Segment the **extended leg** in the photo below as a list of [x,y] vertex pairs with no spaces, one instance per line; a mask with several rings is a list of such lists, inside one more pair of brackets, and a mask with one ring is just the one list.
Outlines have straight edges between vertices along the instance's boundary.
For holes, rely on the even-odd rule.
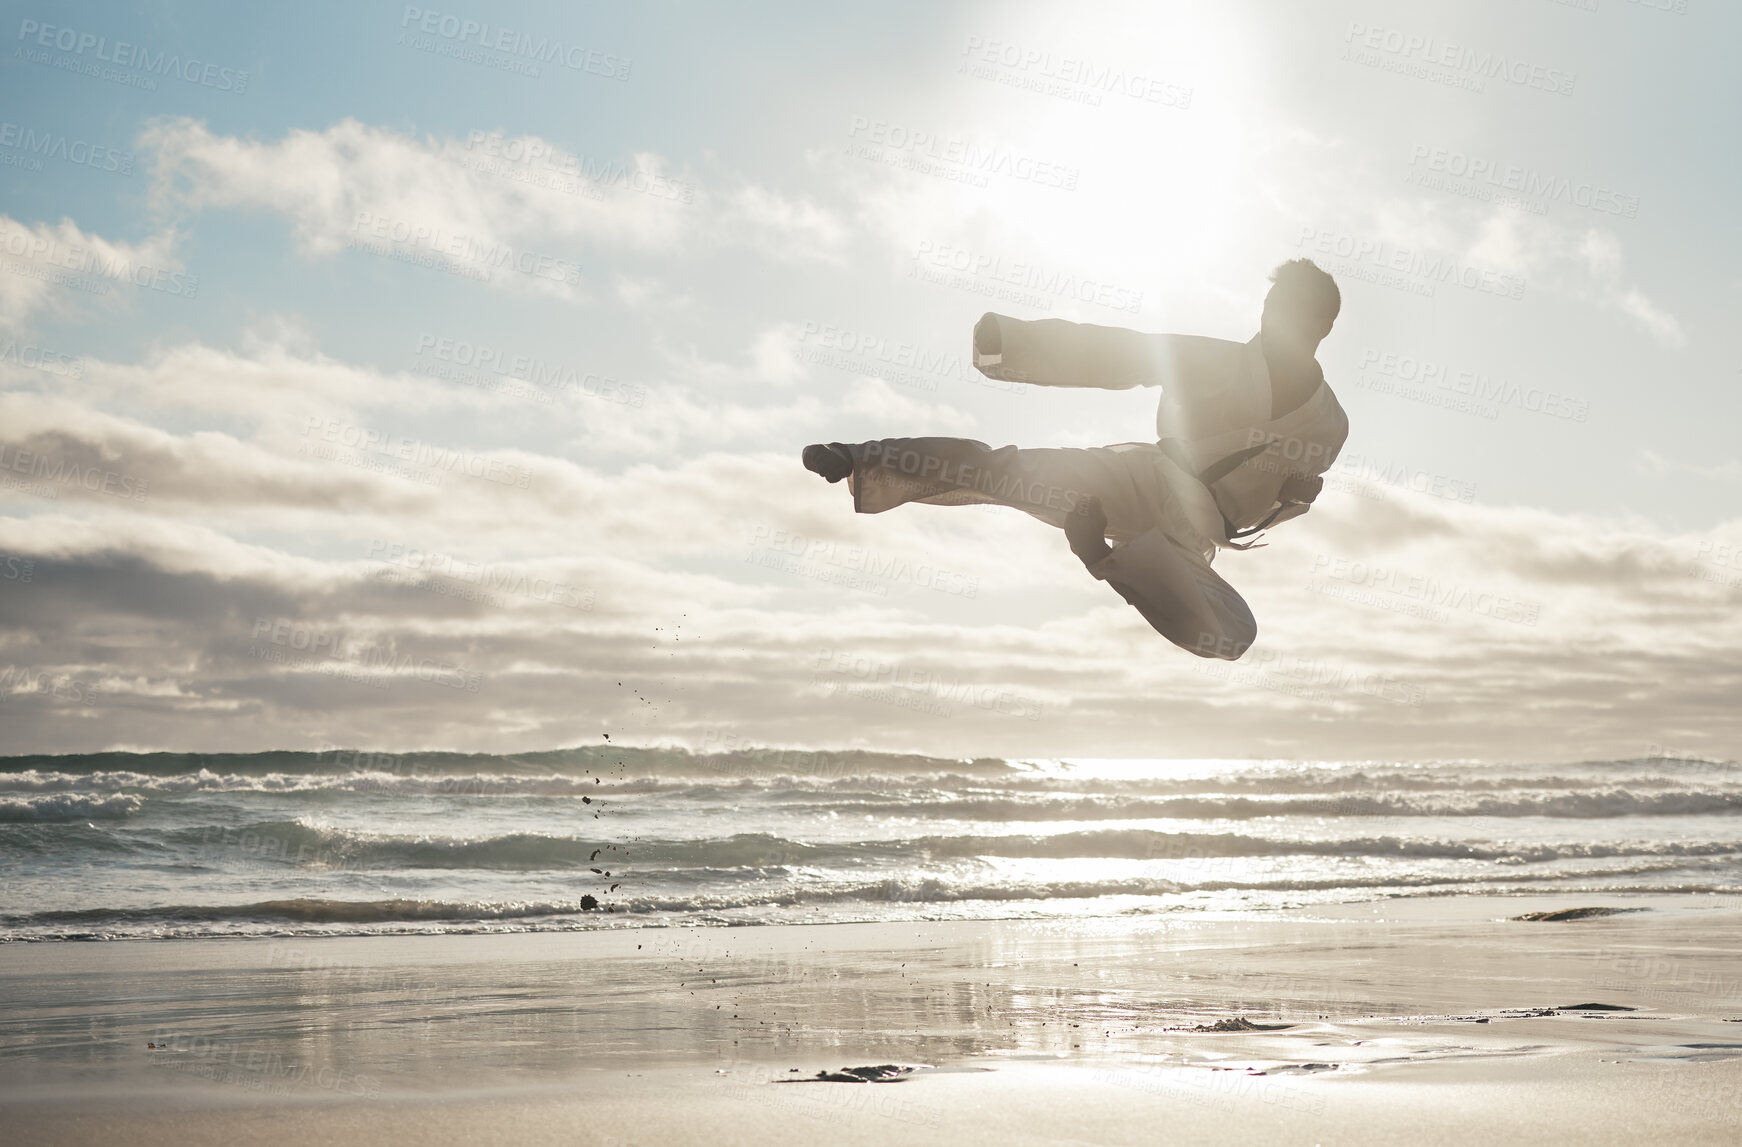
[[863,513],[876,513],[916,500],[938,504],[994,503],[1014,506],[1031,512],[1051,510],[1061,521],[1082,495],[1075,485],[1090,477],[1079,470],[1044,464],[1049,451],[1021,450],[1011,445],[995,450],[983,442],[957,438],[929,437],[884,439],[847,446],[854,459],[852,482],[856,509]]
[[1174,524],[1174,500],[1154,467],[1155,447],[1144,444],[1091,448],[992,448],[982,442],[957,438],[934,437],[886,439],[844,446],[854,460],[850,484],[858,512],[875,514],[911,502],[945,505],[992,503],[1016,507],[1059,528],[1084,497],[1098,497],[1105,508],[1110,536],[1130,539],[1158,524]]
[[852,456],[851,484],[858,512],[876,513],[910,502],[950,505],[989,503],[1010,505],[1063,528],[1074,551],[1094,577],[1106,581],[1171,642],[1201,657],[1237,660],[1256,638],[1256,623],[1246,602],[1210,566],[1202,549],[1207,549],[1153,463],[1158,450],[1150,445],[1073,449],[993,449],[981,442],[956,438],[910,438],[831,446]]

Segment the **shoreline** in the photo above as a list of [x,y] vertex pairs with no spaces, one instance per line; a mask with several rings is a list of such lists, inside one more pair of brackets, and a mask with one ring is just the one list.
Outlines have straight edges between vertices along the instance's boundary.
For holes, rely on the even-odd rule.
[[[381,920],[386,927],[400,930],[327,932],[292,930],[154,935],[120,934],[0,935],[0,954],[15,947],[175,943],[366,941],[450,938],[497,938],[521,936],[582,936],[716,930],[731,931],[800,928],[894,928],[938,926],[1088,924],[1096,921],[1161,920],[1246,921],[1305,918],[1318,914],[1337,919],[1344,911],[1383,905],[1397,913],[1409,913],[1402,905],[1442,905],[1605,901],[1648,902],[1652,911],[1671,912],[1712,902],[1742,902],[1742,893],[1719,888],[1693,890],[1650,887],[1591,890],[1573,888],[1552,892],[1537,888],[1468,892],[1451,883],[1445,890],[1398,893],[1376,888],[1371,896],[1247,908],[1203,907],[1178,902],[1158,911],[1138,906],[1160,897],[1131,894],[1099,896],[1108,906],[1104,913],[999,915],[861,919],[712,919],[690,924],[680,915],[660,917],[608,904],[587,911],[592,918],[619,917],[624,923],[589,926],[566,922],[544,924],[538,915],[503,914],[498,920],[454,919],[454,927],[420,932],[415,917]],[[270,902],[271,906],[335,903],[345,907],[371,908],[375,902],[299,900]],[[447,922],[437,915],[426,922],[439,926]],[[235,912],[257,905],[236,905]]]
[[[1425,1116],[1458,1095],[1489,1095],[1508,1137],[1587,1142],[1735,1139],[1742,1113],[1742,896],[1455,897],[1323,905],[1251,916],[1174,913],[1151,917],[604,930],[481,935],[256,938],[156,944],[34,944],[0,947],[0,992],[12,1003],[0,1024],[0,1109],[27,1141],[97,1142],[363,1141],[409,1129],[455,1143],[453,1128],[507,1120],[525,1141],[640,1143],[803,1140],[823,1133],[842,1142],[1038,1142],[1126,1110],[1095,1142],[1132,1142],[1155,1119],[1296,1141],[1378,1142],[1435,1127]],[[932,1066],[894,1083],[776,1083],[882,1063]],[[1524,913],[1596,906],[1647,910],[1568,920],[1518,920]]]

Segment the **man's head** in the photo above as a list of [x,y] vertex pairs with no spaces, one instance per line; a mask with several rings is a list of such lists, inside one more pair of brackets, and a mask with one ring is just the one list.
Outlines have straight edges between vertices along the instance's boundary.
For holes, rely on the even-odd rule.
[[1312,350],[1329,333],[1340,309],[1340,292],[1331,276],[1308,259],[1300,258],[1280,264],[1270,275],[1271,287],[1264,302],[1262,328],[1267,335],[1278,336]]

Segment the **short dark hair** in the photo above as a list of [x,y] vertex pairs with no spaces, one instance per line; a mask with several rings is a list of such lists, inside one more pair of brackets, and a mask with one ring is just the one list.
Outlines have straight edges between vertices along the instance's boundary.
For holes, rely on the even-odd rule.
[[1268,278],[1275,285],[1272,290],[1288,308],[1303,317],[1318,320],[1327,331],[1331,328],[1340,310],[1340,292],[1331,275],[1306,258],[1299,258],[1277,265]]

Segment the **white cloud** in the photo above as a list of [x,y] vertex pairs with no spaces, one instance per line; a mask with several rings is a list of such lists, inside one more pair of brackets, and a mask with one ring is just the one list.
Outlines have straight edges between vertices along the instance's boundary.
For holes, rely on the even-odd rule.
[[1661,476],[1669,474],[1691,474],[1710,481],[1717,481],[1729,484],[1742,483],[1742,461],[1732,458],[1710,465],[1701,465],[1681,460],[1668,459],[1649,449],[1642,449],[1639,453],[1639,468],[1644,472],[1653,476]]
[[782,240],[774,249],[790,259],[817,258],[843,263],[839,252],[850,235],[846,224],[831,211],[809,200],[794,200],[762,187],[744,186],[731,195],[719,220],[719,226],[745,229],[768,236],[778,236]]
[[1679,348],[1686,345],[1687,339],[1680,322],[1646,295],[1638,286],[1624,280],[1624,257],[1619,239],[1612,233],[1591,227],[1577,236],[1576,246],[1588,272],[1589,281],[1578,289],[1581,295],[1594,298],[1603,306],[1621,311],[1634,319],[1663,345]]
[[615,164],[577,155],[538,137],[475,132],[464,138],[415,138],[346,118],[324,131],[293,130],[274,143],[214,134],[205,124],[183,118],[158,122],[144,133],[139,144],[156,157],[154,190],[160,205],[270,211],[290,219],[298,248],[310,257],[329,257],[359,243],[479,273],[495,287],[579,297],[584,277],[572,267],[591,246],[659,253],[736,244],[795,258],[835,258],[847,235],[846,226],[821,206],[748,183],[717,197],[695,187],[688,173],[671,173],[662,158],[644,151]]
[[[465,265],[478,245],[585,261],[580,284],[491,269],[493,287],[602,301],[601,314],[572,313],[582,339],[629,317],[598,355],[647,385],[632,404],[569,391],[546,404],[323,353],[323,341],[408,366],[404,314],[362,306],[345,315],[235,283],[245,333],[138,324],[86,342],[78,382],[0,361],[0,450],[51,460],[54,477],[1,488],[0,555],[37,561],[29,584],[0,581],[0,663],[46,665],[102,683],[102,702],[76,714],[46,702],[7,710],[8,738],[18,749],[120,745],[247,748],[342,742],[387,747],[541,748],[621,730],[628,740],[676,740],[712,727],[775,744],[861,744],[969,754],[1611,756],[1692,727],[1719,744],[1738,733],[1737,523],[1698,537],[1624,519],[1336,492],[1258,551],[1222,555],[1217,566],[1256,608],[1261,645],[1232,671],[1176,651],[1072,558],[1058,533],[1011,509],[913,507],[870,517],[798,465],[803,443],[902,431],[1085,445],[1148,433],[1134,395],[1005,397],[943,381],[940,394],[874,377],[875,354],[799,361],[795,316],[935,348],[959,346],[990,290],[1037,314],[1246,338],[1271,268],[1307,223],[1525,275],[1528,301],[1484,313],[1380,295],[1350,325],[1384,319],[1385,343],[1430,354],[1442,335],[1478,345],[1486,362],[1529,352],[1517,336],[1572,309],[1615,319],[1592,339],[1684,341],[1671,280],[1640,280],[1651,229],[1551,205],[1548,218],[1400,184],[1412,140],[1500,138],[1510,100],[1478,99],[1320,59],[1289,86],[1263,61],[1326,30],[1314,17],[1256,23],[1204,5],[1194,14],[1126,13],[1113,34],[1075,16],[1019,15],[987,33],[1198,87],[1191,110],[1150,107],[1113,91],[1091,106],[940,68],[904,87],[818,90],[804,109],[766,108],[761,166],[709,177],[717,162],[641,152],[565,175],[558,134],[586,132],[591,110],[541,135],[473,136],[448,119],[431,135],[305,117],[260,138],[242,121],[160,120],[141,141],[162,216],[211,244],[261,241],[231,213],[267,214],[302,258],[335,260],[381,221],[393,249]],[[842,154],[851,112],[1082,166],[1074,193],[998,176],[984,189]],[[249,653],[257,617],[347,634],[369,649],[416,653],[478,674],[477,693],[401,676],[384,690]],[[974,256],[1147,292],[1141,313],[1018,296],[1027,289],[988,274],[961,291],[906,280],[920,242],[963,247]],[[1039,722],[959,700],[942,716],[852,693],[834,653],[1042,706]],[[11,322],[90,313],[78,293],[27,274],[3,276],[0,305]],[[1439,422],[1393,446],[1399,457],[1480,440],[1500,458],[1489,492],[1520,474],[1501,430]],[[411,466],[380,448],[310,454],[331,422],[411,444]],[[473,332],[521,348],[520,314],[487,307]],[[112,254],[170,262],[187,242],[168,230]],[[20,236],[102,241],[68,221],[8,224]],[[661,124],[628,107],[617,138],[653,139]],[[1718,451],[1663,466],[1734,477]],[[591,609],[552,603],[540,582],[587,590]],[[472,461],[529,476],[526,487],[466,475]],[[143,500],[101,488],[110,471],[145,482]],[[1348,110],[1375,90],[1387,106],[1368,117]]]
[[1629,287],[1620,290],[1611,303],[1638,321],[1662,343],[1674,347],[1685,346],[1687,339],[1680,322],[1672,315],[1660,308],[1637,288]]
[[[80,424],[111,465],[182,466],[151,513],[91,495],[81,521],[54,514],[0,521],[0,552],[37,561],[30,587],[10,587],[1,605],[30,617],[31,644],[3,656],[90,680],[138,682],[104,700],[87,735],[137,742],[201,706],[230,705],[262,746],[296,744],[338,730],[369,730],[367,743],[474,748],[539,747],[589,735],[600,722],[653,739],[729,724],[754,740],[838,745],[844,736],[947,752],[1132,755],[1310,753],[1330,734],[1348,755],[1552,757],[1618,751],[1667,722],[1700,721],[1717,736],[1742,731],[1727,697],[1742,675],[1742,625],[1729,587],[1700,573],[1711,539],[1662,533],[1640,523],[1450,503],[1390,490],[1378,499],[1335,496],[1251,554],[1222,554],[1216,566],[1255,606],[1261,643],[1232,671],[1171,648],[1069,556],[1058,533],[1014,512],[920,507],[855,517],[843,489],[819,483],[786,457],[709,455],[603,475],[555,461],[543,491],[458,490],[394,505],[384,475],[326,476],[352,485],[343,498],[321,497],[319,471],[204,435],[177,436],[88,417]],[[359,686],[328,665],[272,664],[249,654],[258,617],[349,637],[364,650],[430,658],[479,675],[476,694],[397,676],[388,690]],[[867,697],[852,666],[862,663],[959,698],[934,720]],[[234,539],[228,500],[260,530],[319,540],[318,555]],[[3,413],[39,438],[75,412],[26,403]],[[37,707],[20,727],[20,745],[57,735],[52,707]],[[591,594],[589,609],[567,608],[530,588],[551,582]],[[275,531],[274,519],[300,482],[302,530]],[[514,710],[506,743],[490,714]],[[1011,702],[985,708],[960,698],[985,695]]]
[[56,224],[24,223],[0,214],[0,326],[22,330],[44,315],[78,317],[101,305],[126,305],[139,289],[173,290],[177,295],[198,293],[197,277],[191,280],[176,252],[177,238],[172,230],[135,243],[109,239],[81,229],[68,217]]

